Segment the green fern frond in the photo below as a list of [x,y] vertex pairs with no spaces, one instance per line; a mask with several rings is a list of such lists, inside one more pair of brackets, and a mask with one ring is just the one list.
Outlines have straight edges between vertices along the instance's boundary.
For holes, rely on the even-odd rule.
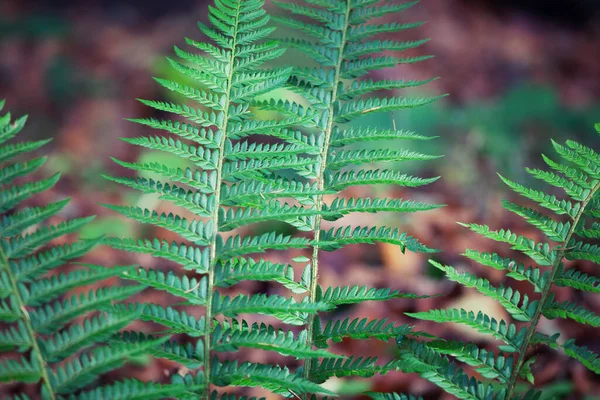
[[[110,337],[132,321],[136,314],[113,313],[109,309],[113,303],[122,300],[140,290],[136,287],[112,287],[108,286],[77,296],[72,291],[120,275],[126,268],[119,267],[111,268],[89,265],[67,272],[60,268],[67,262],[84,255],[103,238],[81,240],[70,243],[56,244],[55,240],[76,233],[94,217],[77,218],[54,225],[49,224],[68,204],[68,199],[33,207],[15,207],[36,194],[50,189],[58,180],[59,174],[34,182],[29,176],[45,163],[46,157],[22,159],[49,142],[48,140],[0,145],[0,318],[3,328],[0,332],[0,350],[5,361],[0,362],[0,382],[7,382],[40,384],[37,393],[32,391],[35,399],[58,400],[59,396],[78,389],[97,379],[100,374],[116,368],[121,364],[109,363],[100,368],[88,370],[80,381],[74,374],[57,380],[55,372],[62,369],[61,362],[65,359],[79,360],[78,352],[108,341]],[[12,121],[10,113],[0,117],[0,143],[4,143],[17,136],[24,127],[26,117]],[[13,398],[23,400],[30,398],[18,392]],[[19,358],[10,358],[14,352],[23,353]],[[69,378],[74,378],[78,384],[66,384]],[[91,350],[95,355],[100,347]],[[5,102],[0,101],[0,111]],[[67,374],[74,372],[67,367]],[[78,361],[71,361],[74,367]]]
[[[313,237],[310,243],[312,255],[308,277],[309,298],[311,302],[324,301],[336,306],[374,300],[386,300],[398,297],[416,298],[421,297],[386,289],[371,289],[366,287],[322,288],[319,284],[319,257],[322,251],[333,251],[352,244],[388,243],[398,246],[401,251],[426,252],[435,251],[400,229],[384,226],[347,226],[342,218],[351,213],[399,212],[406,213],[432,210],[441,206],[404,199],[370,198],[354,198],[340,194],[341,190],[362,185],[392,184],[407,187],[417,187],[434,182],[437,178],[418,178],[391,169],[370,169],[369,164],[433,160],[439,157],[410,149],[390,148],[386,140],[419,141],[432,139],[413,132],[396,129],[394,122],[390,120],[393,129],[375,128],[360,123],[361,116],[377,112],[387,112],[423,106],[441,97],[408,97],[392,93],[381,98],[380,93],[422,86],[434,80],[407,81],[403,80],[379,80],[363,76],[374,70],[427,60],[429,56],[406,58],[379,54],[386,51],[400,52],[420,46],[428,40],[405,41],[381,40],[376,35],[385,32],[400,32],[420,25],[420,23],[398,23],[372,24],[372,19],[386,15],[395,18],[395,13],[408,9],[412,4],[381,4],[377,1],[338,1],[308,0],[300,3],[274,2],[289,14],[276,17],[276,21],[293,29],[297,35],[282,42],[289,48],[309,58],[310,67],[293,69],[287,88],[305,99],[309,106],[301,106],[289,101],[266,101],[270,109],[286,114],[294,110],[298,118],[313,115],[314,125],[303,125],[319,138],[314,147],[311,167],[294,168],[297,175],[316,183],[315,189],[305,192],[311,199],[294,195],[301,205],[289,211],[288,218],[297,218],[290,223],[299,230],[311,232]],[[393,325],[374,324],[335,328],[322,335],[318,315],[309,315],[306,324],[308,333],[307,343],[326,348],[327,339],[339,340],[343,337],[362,339],[373,337],[385,340],[392,336]],[[314,369],[319,359],[304,361],[303,377],[321,382],[329,376],[353,376],[343,365],[330,373],[321,373]],[[368,363],[354,375],[371,376],[400,368],[393,362],[386,367]],[[326,227],[325,221],[343,221],[334,228]],[[301,397],[310,400],[310,393]],[[372,144],[372,147],[357,147]]]
[[324,302],[298,302],[292,298],[290,298],[274,295],[256,294],[258,295],[239,295],[233,298],[226,296],[222,298],[215,296],[212,303],[214,308],[214,312],[220,314],[231,317],[246,313],[253,313],[269,315],[282,320],[284,322],[294,325],[302,325],[306,323],[307,313],[314,313],[318,311],[326,311],[332,308],[331,304]]
[[[453,322],[465,324],[504,342],[498,349],[511,354],[507,356],[479,349],[471,343],[433,341],[419,346],[433,349],[474,367],[485,377],[499,382],[504,391],[500,399],[538,399],[543,393],[532,389],[521,396],[515,396],[517,381],[523,379],[534,382],[532,367],[536,358],[528,356],[532,347],[542,344],[554,349],[562,347],[567,355],[577,360],[593,372],[598,373],[598,356],[586,348],[575,345],[572,339],[559,346],[558,335],[538,332],[538,325],[542,317],[549,319],[563,318],[594,327],[600,326],[600,316],[571,300],[559,302],[555,300],[554,285],[568,287],[576,291],[598,293],[598,279],[571,268],[567,269],[566,260],[589,261],[600,264],[600,251],[597,245],[587,241],[595,238],[599,219],[597,194],[600,189],[600,155],[590,148],[569,140],[565,146],[552,142],[562,160],[558,162],[544,156],[544,160],[554,172],[535,169],[527,170],[530,174],[553,187],[563,189],[568,199],[564,200],[544,192],[531,189],[502,177],[501,178],[513,191],[536,203],[534,209],[503,200],[503,207],[518,215],[556,244],[538,242],[505,229],[493,230],[486,225],[472,224],[463,225],[484,237],[507,244],[514,250],[528,256],[538,266],[527,266],[509,257],[469,250],[463,254],[470,259],[486,266],[506,272],[507,277],[530,283],[536,296],[532,297],[509,286],[493,287],[489,281],[469,273],[460,273],[455,269],[432,261],[433,265],[443,271],[449,279],[477,290],[485,296],[497,300],[514,319],[525,324],[519,331],[510,321],[497,321],[483,314],[452,309],[408,314],[418,318],[442,323]],[[538,212],[538,206],[547,210]]]
[[[311,240],[272,230],[255,233],[240,229],[271,221],[284,221],[299,229],[311,230],[310,221],[320,213],[310,207],[315,196],[329,192],[307,180],[316,178],[315,157],[323,143],[319,135],[302,133],[294,125],[314,126],[318,113],[292,101],[268,101],[264,96],[288,83],[292,68],[258,68],[283,54],[283,49],[277,41],[267,38],[273,31],[261,0],[216,0],[208,12],[209,23],[197,25],[209,42],[185,40],[200,53],[174,48],[176,58],[167,60],[174,70],[188,79],[185,85],[174,79],[156,79],[161,86],[179,95],[184,101],[140,100],[142,104],[173,117],[164,119],[148,118],[131,120],[145,127],[164,132],[157,136],[141,136],[125,139],[127,143],[174,156],[182,162],[175,167],[158,160],[143,163],[115,160],[122,167],[141,173],[143,177],[107,178],[145,193],[158,195],[160,200],[183,209],[166,213],[140,207],[109,205],[105,206],[137,222],[160,228],[155,239],[109,238],[104,242],[115,248],[167,260],[177,265],[154,270],[141,268],[124,272],[122,276],[144,286],[174,296],[176,303],[163,306],[151,304],[118,305],[117,310],[138,311],[140,320],[156,322],[165,328],[160,333],[167,338],[162,347],[151,349],[150,354],[182,364],[203,378],[204,388],[191,390],[190,398],[216,398],[211,386],[260,386],[279,393],[325,392],[316,384],[275,366],[222,361],[220,353],[237,351],[239,347],[255,348],[301,358],[320,357],[330,354],[307,345],[306,332],[294,336],[266,325],[242,329],[226,326],[221,317],[233,317],[243,314],[260,314],[274,317],[292,325],[304,325],[310,314],[331,309],[330,303],[295,299],[290,295],[240,294],[225,295],[226,288],[247,281],[277,282],[296,294],[309,291],[305,276],[296,282],[292,266],[263,259],[257,261],[249,256],[280,250],[301,249],[310,246]],[[193,317],[179,307],[188,305],[203,309],[204,317]],[[256,110],[275,111],[278,115],[272,119],[256,117]],[[128,337],[136,343],[146,340],[150,335],[132,332]],[[181,240],[165,240],[160,237],[162,229],[178,235]],[[184,275],[181,270],[192,270],[196,275]],[[183,334],[194,339],[181,338],[175,334]]]

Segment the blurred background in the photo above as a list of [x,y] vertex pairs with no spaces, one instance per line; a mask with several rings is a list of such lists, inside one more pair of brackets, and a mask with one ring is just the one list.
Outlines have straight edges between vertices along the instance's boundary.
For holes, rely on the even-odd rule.
[[[426,24],[393,39],[432,38],[418,53],[436,55],[427,62],[380,71],[377,76],[387,79],[420,79],[442,77],[426,87],[426,94],[448,93],[450,97],[424,108],[359,121],[391,128],[394,118],[397,127],[439,137],[420,151],[446,155],[437,162],[407,167],[421,176],[443,176],[437,183],[409,195],[423,200],[448,204],[447,208],[397,221],[432,247],[442,249],[437,260],[457,266],[468,266],[459,254],[467,247],[506,254],[506,249],[466,233],[455,221],[473,221],[537,236],[520,220],[501,210],[499,199],[508,195],[495,172],[523,183],[531,182],[523,167],[542,167],[540,153],[553,154],[549,138],[561,141],[571,137],[597,149],[600,142],[592,126],[600,120],[600,0],[423,0],[421,4],[400,16],[403,21],[427,20]],[[144,131],[123,118],[146,116],[148,111],[134,98],[168,99],[171,95],[160,89],[150,76],[176,76],[168,68],[164,56],[171,55],[173,43],[185,47],[183,38],[203,39],[194,24],[206,18],[206,0],[0,0],[0,95],[14,115],[30,114],[26,137],[54,137],[48,170],[62,170],[63,179],[50,196],[74,198],[67,214],[101,216],[83,233],[89,236],[101,234],[141,237],[149,232],[101,208],[97,203],[135,203],[140,196],[104,181],[102,173],[120,174],[109,156],[131,161],[155,156],[119,142],[118,138],[139,135]],[[396,247],[381,245],[373,247],[353,247],[325,255],[323,285],[368,284],[428,293],[442,292],[448,296],[417,302],[401,300],[383,305],[367,304],[341,312],[348,316],[388,317],[407,324],[403,312],[450,306],[484,310],[493,315],[504,317],[496,304],[446,281],[428,266],[425,257],[413,254],[401,255]],[[538,385],[549,387],[550,398],[591,398],[600,395],[600,382],[576,363],[541,349],[535,371]],[[406,391],[432,398],[445,398],[433,387],[411,376],[392,374],[375,378],[373,387],[361,380],[330,383],[349,393],[368,389]],[[542,326],[578,339],[579,344],[600,352],[597,334],[558,320]],[[102,248],[92,253],[90,261],[109,265],[139,262],[128,255]],[[139,378],[155,378],[172,366],[155,363],[130,369]],[[479,338],[473,331],[452,327],[422,326],[443,336]],[[369,344],[368,354],[379,353],[383,358],[393,356],[393,344]],[[600,298],[577,298],[589,309],[600,311]],[[339,349],[360,353],[364,344],[340,343]],[[501,282],[504,275],[476,269],[495,283]],[[380,190],[392,196],[403,196],[403,192],[393,188]],[[559,301],[571,297],[569,290],[558,291]],[[577,265],[586,273],[595,274],[589,265]],[[286,61],[299,56],[291,51]]]

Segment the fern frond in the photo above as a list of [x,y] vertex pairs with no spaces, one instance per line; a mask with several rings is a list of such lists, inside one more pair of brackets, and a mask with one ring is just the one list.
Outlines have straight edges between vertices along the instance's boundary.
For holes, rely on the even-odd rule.
[[517,381],[524,378],[533,384],[532,366],[536,358],[527,356],[534,345],[545,345],[551,348],[562,347],[566,354],[580,362],[593,372],[598,373],[597,355],[569,340],[562,346],[557,343],[558,335],[538,332],[538,325],[542,317],[550,319],[563,318],[594,327],[600,326],[600,316],[570,300],[559,302],[555,300],[554,285],[569,287],[576,291],[597,293],[598,280],[575,269],[566,269],[565,260],[585,260],[600,264],[600,251],[598,245],[586,241],[596,238],[598,211],[597,194],[600,189],[600,155],[590,148],[569,140],[565,146],[552,142],[562,160],[558,162],[544,156],[544,161],[556,172],[534,169],[527,170],[530,174],[551,186],[562,189],[570,199],[564,200],[530,188],[500,177],[512,190],[548,210],[543,212],[503,200],[503,207],[521,217],[557,245],[533,240],[505,229],[493,230],[486,225],[463,224],[481,236],[504,243],[533,260],[539,266],[526,266],[512,258],[468,249],[464,255],[474,261],[498,270],[505,271],[507,276],[520,281],[528,281],[537,294],[535,300],[510,286],[493,287],[489,281],[469,273],[459,273],[456,269],[432,261],[432,264],[444,272],[449,279],[477,290],[485,296],[497,300],[514,319],[524,323],[520,331],[509,321],[497,321],[484,314],[451,309],[408,314],[418,318],[442,323],[453,322],[464,324],[504,342],[498,349],[511,354],[507,356],[484,351],[469,343],[436,341],[420,345],[453,357],[472,366],[485,377],[499,382],[504,391],[501,398],[512,399],[539,399],[542,393],[532,389],[521,396],[515,396]]
[[[308,202],[302,194],[293,196],[301,204],[280,219],[295,218],[291,224],[299,230],[312,232],[312,256],[308,278],[309,297],[311,302],[325,301],[335,306],[373,300],[381,301],[404,296],[399,291],[353,286],[338,288],[322,288],[319,284],[319,257],[322,251],[333,251],[351,244],[389,243],[398,246],[401,251],[434,252],[407,233],[387,226],[371,227],[339,226],[335,228],[325,227],[325,221],[335,221],[350,213],[398,212],[403,213],[432,210],[440,206],[404,199],[343,197],[339,191],[358,185],[392,184],[409,187],[417,187],[437,180],[415,177],[390,169],[368,169],[367,164],[433,160],[439,157],[404,148],[391,149],[386,140],[429,140],[424,136],[404,130],[378,128],[361,125],[359,117],[377,112],[385,112],[423,106],[440,97],[411,98],[394,93],[384,97],[377,96],[380,91],[401,90],[426,84],[434,79],[421,81],[357,79],[374,70],[425,60],[430,57],[403,58],[378,54],[384,51],[398,52],[420,46],[428,40],[417,40],[409,42],[379,40],[376,36],[383,32],[398,32],[421,25],[417,23],[370,24],[371,19],[405,10],[412,5],[379,5],[377,1],[338,1],[308,0],[300,3],[274,2],[292,15],[278,16],[277,21],[295,30],[299,34],[282,42],[288,47],[311,59],[313,66],[306,68],[294,68],[288,84],[289,89],[305,98],[308,108],[289,101],[267,101],[269,108],[286,114],[293,110],[298,117],[313,115],[313,124],[303,125],[319,138],[310,159],[312,166],[295,167],[295,173],[316,183],[316,192]],[[309,315],[305,325],[308,333],[307,343],[326,347],[326,340],[353,337],[359,339],[373,337],[390,338],[390,326],[371,325],[330,332],[319,338],[320,324],[319,315]],[[343,367],[317,376],[314,368],[320,361],[308,359],[304,363],[303,377],[321,382],[331,376],[349,376],[353,373]],[[401,368],[393,362],[386,367],[368,362],[354,374],[368,376]],[[373,143],[373,148],[355,147]],[[355,165],[363,169],[350,170]],[[270,203],[263,201],[261,207]],[[405,295],[414,298],[418,295]]]
[[453,356],[458,360],[476,368],[477,372],[487,379],[497,379],[504,383],[509,381],[512,371],[512,367],[514,360],[512,354],[506,357],[501,354],[497,356],[492,352],[479,348],[475,344],[452,341],[436,341],[427,343],[427,346],[441,354]]
[[[140,290],[135,287],[105,287],[79,296],[72,294],[72,290],[112,278],[123,272],[124,268],[106,268],[90,265],[66,273],[60,269],[68,261],[83,255],[98,243],[101,237],[68,243],[63,238],[77,232],[94,217],[76,218],[53,225],[49,224],[68,204],[68,199],[34,207],[15,207],[35,194],[48,190],[58,181],[59,175],[33,182],[29,176],[46,162],[45,156],[26,160],[21,159],[46,144],[49,140],[0,145],[0,214],[0,293],[0,320],[4,328],[0,331],[0,351],[6,360],[0,363],[0,382],[39,383],[38,393],[32,392],[35,398],[57,400],[63,389],[56,386],[54,372],[65,358],[74,356],[82,350],[103,342],[134,319],[134,314],[92,314]],[[10,113],[0,117],[0,143],[4,143],[18,135],[24,126],[26,117],[12,122]],[[119,365],[111,364],[90,373],[87,379],[80,381],[83,385]],[[13,398],[24,400],[30,397],[17,392]],[[78,319],[82,324],[75,323],[65,328],[65,324]],[[21,353],[20,358],[11,358],[11,352]],[[59,238],[63,244],[54,243]],[[5,101],[0,101],[1,110]],[[18,178],[18,184],[13,183]]]
[[559,318],[557,317],[571,319],[577,322],[595,327],[600,327],[600,316],[591,311],[587,310],[573,302],[567,301],[560,303],[554,302],[552,296],[548,298],[548,303],[544,306],[542,311],[544,316],[550,319]]
[[145,253],[150,254],[156,257],[161,258],[181,264],[184,269],[200,271],[206,271],[207,267],[206,259],[207,257],[207,252],[198,247],[191,246],[187,246],[183,244],[178,244],[174,242],[170,243],[166,241],[157,239],[149,240],[119,239],[117,238],[110,238],[103,241],[108,245],[117,249],[125,250],[131,252]]
[[416,239],[403,232],[401,233],[398,229],[394,229],[383,226],[378,228],[376,227],[351,227],[349,226],[344,228],[332,229],[322,232],[320,237],[320,241],[314,244],[319,245],[323,250],[328,251],[335,250],[347,244],[356,244],[360,243],[367,244],[372,244],[377,242],[394,244],[400,247],[402,253],[406,250],[417,252],[431,253],[437,251],[422,244]]
[[[183,101],[139,100],[145,105],[155,110],[172,114],[183,122],[150,118],[131,120],[148,128],[163,131],[159,136],[141,136],[125,139],[127,143],[175,156],[182,162],[175,167],[161,161],[142,163],[115,160],[120,166],[142,173],[144,177],[108,179],[146,193],[159,195],[161,200],[186,210],[185,216],[177,212],[165,213],[141,207],[106,206],[137,222],[165,229],[179,236],[182,240],[111,238],[104,241],[111,247],[167,260],[177,265],[167,269],[137,269],[124,272],[123,277],[175,297],[178,303],[172,305],[132,304],[117,306],[117,310],[138,311],[140,320],[157,322],[165,328],[160,334],[168,334],[163,346],[150,350],[152,355],[182,364],[203,378],[204,388],[191,390],[190,398],[215,399],[211,386],[261,386],[280,394],[290,388],[296,393],[323,392],[318,385],[277,367],[221,361],[217,353],[237,351],[238,347],[250,347],[302,358],[323,356],[329,353],[306,344],[306,333],[293,336],[265,325],[251,329],[239,329],[225,325],[221,317],[234,317],[240,314],[261,314],[271,316],[293,325],[303,325],[310,314],[331,308],[328,303],[297,300],[290,296],[258,294],[224,295],[224,288],[246,281],[277,282],[297,294],[309,290],[306,278],[295,281],[292,266],[263,260],[255,261],[246,256],[278,250],[301,249],[310,246],[310,240],[269,229],[256,234],[242,231],[229,234],[225,232],[275,220],[282,220],[298,228],[310,230],[309,222],[319,213],[310,206],[315,195],[330,192],[308,181],[316,176],[314,160],[323,141],[318,134],[306,134],[292,127],[297,124],[314,126],[319,113],[291,101],[270,101],[260,97],[284,86],[289,80],[292,68],[257,68],[284,53],[278,42],[267,38],[273,31],[261,0],[216,0],[209,8],[207,24],[199,23],[198,27],[211,43],[186,40],[198,53],[174,47],[176,58],[169,59],[170,66],[188,80],[184,85],[173,79],[156,79],[160,85],[182,97]],[[204,310],[204,317],[194,317],[177,308],[182,305],[194,305]],[[257,109],[280,113],[273,119],[257,118]],[[132,332],[128,337],[136,343],[149,339],[147,334]],[[196,338],[194,342],[173,337],[177,333]],[[181,269],[194,271],[199,276],[181,274]],[[269,136],[271,141],[266,144],[260,136]]]

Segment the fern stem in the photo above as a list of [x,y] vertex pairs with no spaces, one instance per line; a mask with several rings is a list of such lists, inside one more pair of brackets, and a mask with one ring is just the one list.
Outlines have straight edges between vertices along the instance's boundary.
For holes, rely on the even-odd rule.
[[1,245],[0,248],[0,262],[7,273],[15,298],[22,313],[24,325],[29,337],[31,338],[31,350],[32,356],[36,358],[41,368],[42,385],[46,388],[50,400],[56,400],[56,395],[51,385],[47,368],[47,363],[44,358],[38,343],[36,333],[32,325],[30,317],[26,307],[26,304],[23,300],[19,291],[17,282],[12,271],[7,257]]
[[216,169],[216,186],[214,194],[215,202],[215,206],[211,218],[213,222],[213,229],[210,247],[210,255],[211,265],[208,270],[207,279],[207,301],[205,313],[204,352],[204,367],[205,387],[203,393],[203,399],[210,400],[211,360],[211,337],[212,321],[213,317],[212,312],[212,301],[214,293],[214,269],[216,262],[217,240],[219,233],[219,218],[220,202],[222,183],[222,171],[225,158],[225,145],[227,138],[226,134],[228,126],[229,113],[231,105],[231,95],[233,76],[235,70],[234,66],[234,62],[236,58],[237,36],[239,24],[239,15],[241,11],[242,0],[238,0],[237,4],[234,31],[232,37],[230,64],[229,72],[227,78],[227,89],[225,93],[227,105],[224,110],[223,126],[221,128],[223,132],[219,146],[220,152]]
[[[334,124],[335,102],[336,104],[338,88],[341,83],[340,74],[341,69],[344,58],[344,48],[346,44],[346,38],[349,26],[348,22],[351,9],[350,0],[345,0],[346,8],[344,18],[344,27],[342,32],[341,45],[336,65],[331,98],[328,111],[329,117],[324,134],[323,148],[320,154],[320,167],[318,177],[318,191],[325,191],[325,173],[327,166],[327,160],[329,153],[331,136]],[[315,205],[317,212],[313,226],[314,234],[314,241],[313,252],[311,262],[311,276],[309,292],[310,300],[313,304],[316,300],[319,273],[319,248],[318,243],[320,239],[322,217],[321,213],[323,206],[324,195],[318,194],[316,197]],[[317,314],[309,314],[307,324],[307,345],[312,346],[314,342],[314,326],[315,318],[319,318]],[[313,359],[307,358],[304,363],[304,379],[311,380],[310,372]],[[310,395],[305,393],[304,398],[309,399]]]
[[542,294],[539,301],[536,311],[530,322],[525,339],[521,345],[517,361],[515,367],[512,372],[507,388],[506,400],[510,400],[514,392],[521,369],[525,361],[526,355],[542,314],[544,306],[550,294],[551,289],[557,274],[560,269],[559,267],[565,255],[567,246],[576,230],[580,220],[584,213],[589,203],[600,189],[600,182],[590,191],[590,194],[582,201],[580,210],[573,220],[572,225],[565,239],[564,244],[560,250],[554,263],[548,280],[542,290]]

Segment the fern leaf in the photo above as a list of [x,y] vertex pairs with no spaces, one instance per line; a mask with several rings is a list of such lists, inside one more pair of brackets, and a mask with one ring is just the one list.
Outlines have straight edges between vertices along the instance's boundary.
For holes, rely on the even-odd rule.
[[226,296],[222,298],[216,295],[212,303],[214,308],[213,312],[222,314],[226,316],[233,317],[245,313],[254,313],[270,315],[292,325],[301,325],[305,323],[305,313],[313,313],[319,311],[325,311],[331,309],[330,304],[323,302],[314,303],[304,302],[297,302],[293,299],[275,295],[256,294],[251,296],[245,295],[239,295],[233,298]]
[[[110,209],[139,222],[157,226],[178,234],[187,240],[197,245],[207,245],[209,233],[213,230],[210,223],[205,224],[201,221],[195,220],[188,220],[171,213],[167,214],[136,207],[117,206],[104,204],[105,207]],[[209,210],[199,207],[195,209],[197,215],[202,216],[206,216],[210,215]]]
[[382,364],[377,364],[378,359],[375,357],[362,358],[364,357],[351,357],[345,358],[325,358],[320,360],[319,364],[313,364],[310,375],[312,379],[318,382],[323,382],[332,377],[339,377],[356,376],[364,378],[373,376],[376,374],[384,374],[391,371],[396,371],[402,369],[404,365],[403,360],[395,360]]
[[29,255],[39,247],[46,245],[50,241],[59,237],[76,231],[83,226],[92,221],[95,217],[86,217],[63,222],[55,226],[42,227],[30,234],[13,238],[7,241],[2,243],[6,254],[10,258],[22,258]]
[[41,378],[41,370],[40,365],[36,363],[37,359],[33,358],[30,361],[22,356],[19,360],[9,359],[0,362],[0,382],[11,382],[15,381],[18,382],[33,383],[38,382]]
[[461,399],[476,400],[482,399],[495,398],[495,394],[492,386],[478,381],[473,377],[469,377],[464,371],[432,349],[413,341],[404,347],[405,350],[403,354],[405,359],[415,359],[421,363],[419,374],[448,393]]
[[26,208],[16,213],[3,216],[0,225],[0,236],[7,237],[15,235],[34,225],[46,220],[50,217],[55,215],[68,204],[69,200],[67,199],[40,207],[36,207]]
[[236,284],[243,281],[262,281],[266,282],[270,281],[279,283],[290,290],[295,293],[304,293],[309,289],[301,283],[295,281],[293,268],[287,264],[279,264],[264,260],[255,261],[251,259],[236,259],[222,267],[218,267],[215,271],[215,284],[219,286],[226,287]]
[[563,348],[566,354],[582,363],[584,366],[596,374],[600,374],[600,358],[598,354],[594,353],[586,347],[581,347],[576,345],[574,340],[571,339],[564,343]]
[[575,269],[571,268],[571,269],[565,271],[560,275],[556,278],[555,283],[559,286],[567,287],[571,287],[582,291],[586,291],[592,293],[600,293],[600,279],[583,273]]
[[62,301],[57,301],[32,310],[30,314],[33,327],[39,332],[47,334],[56,330],[74,318],[86,312],[108,305],[112,302],[122,300],[140,291],[142,286],[128,286],[126,287],[114,287],[102,288],[95,291],[91,290],[86,294],[84,293],[78,296],[73,296],[69,299]]
[[159,258],[161,258],[181,264],[185,270],[195,270],[199,272],[206,271],[207,267],[206,262],[207,253],[200,248],[191,246],[187,246],[183,244],[178,244],[174,242],[170,243],[166,241],[157,239],[149,240],[140,240],[136,241],[132,239],[107,238],[104,242],[111,247],[132,252],[147,253]]
[[84,320],[81,324],[75,324],[64,330],[59,332],[47,340],[42,341],[41,346],[45,354],[45,358],[51,362],[56,362],[61,361],[92,344],[105,341],[118,331],[126,326],[137,317],[137,313],[128,312],[126,313],[112,313]]
[[216,365],[213,369],[213,378],[218,386],[226,384],[234,386],[251,387],[261,386],[275,392],[289,393],[289,389],[296,393],[321,393],[331,395],[335,394],[315,383],[305,380],[298,376],[292,373],[286,368],[282,368],[275,366],[271,366],[246,362],[240,364],[236,361],[227,361]]
[[334,305],[351,304],[360,303],[368,301],[383,301],[398,298],[426,298],[431,296],[421,296],[410,293],[404,293],[398,290],[391,290],[386,288],[382,289],[370,288],[366,286],[347,286],[343,287],[329,287],[323,294],[321,289],[318,293],[317,298],[324,302]]
[[469,273],[460,273],[453,267],[442,265],[434,261],[429,262],[436,267],[445,272],[448,279],[459,283],[465,286],[474,288],[484,295],[498,301],[515,320],[529,322],[534,315],[537,308],[537,302],[533,300],[530,304],[528,295],[521,295],[520,291],[514,290],[510,287],[494,287],[488,280],[481,278]]
[[557,317],[571,319],[577,322],[595,327],[600,327],[600,316],[574,303],[567,301],[559,303],[553,301],[552,297],[550,297],[548,303],[543,307],[543,315],[550,319],[559,318]]
[[442,341],[428,342],[426,345],[441,354],[454,356],[456,359],[476,368],[477,372],[487,379],[498,379],[505,384],[510,378],[514,361],[512,356],[506,357],[502,355],[497,356],[492,352],[479,348],[475,344],[451,341],[450,342]]
[[389,170],[361,170],[355,171],[347,171],[337,172],[328,179],[328,185],[335,189],[340,190],[353,186],[381,184],[392,184],[405,187],[417,187],[429,184],[434,182],[439,178],[421,178],[399,173]]
[[493,240],[510,244],[512,249],[522,252],[541,266],[547,266],[551,265],[555,262],[557,255],[556,251],[552,250],[548,243],[537,243],[530,239],[507,230],[502,229],[497,231],[492,230],[488,227],[484,225],[470,224],[465,224],[464,226],[481,235]]
[[88,265],[86,269],[81,269],[73,271],[67,274],[63,273],[46,278],[43,278],[32,283],[25,299],[28,306],[38,306],[62,295],[72,289],[84,286],[112,277],[120,275],[132,267],[122,267],[106,268],[99,266]]
[[201,278],[200,280],[193,278],[191,279],[184,275],[180,277],[172,271],[168,271],[166,274],[162,271],[140,268],[133,271],[127,271],[122,275],[127,279],[131,279],[141,284],[165,291],[173,295],[183,299],[190,304],[197,305],[205,305],[207,302],[208,291],[206,279]]
[[53,388],[59,393],[64,394],[69,394],[80,388],[85,386],[95,380],[99,374],[115,368],[125,362],[127,357],[145,352],[149,348],[155,347],[166,340],[166,337],[135,344],[130,343],[118,344],[113,343],[109,346],[101,347],[96,348],[91,354],[85,354],[72,360],[61,366],[51,374],[51,380]]
[[449,309],[445,310],[431,310],[426,312],[410,313],[406,314],[417,319],[427,320],[439,323],[445,323],[450,322],[463,324],[483,333],[488,334],[505,343],[502,347],[502,350],[508,352],[516,352],[522,342],[525,332],[524,330],[517,331],[516,326],[503,320],[498,321],[481,312],[476,314],[472,311],[467,311],[463,309]]
[[407,395],[395,393],[381,393],[370,392],[366,393],[371,399],[376,400],[421,400],[424,398],[420,397],[416,397],[412,395]]
[[344,338],[361,339],[366,339],[373,338],[384,341],[397,337],[400,335],[405,335],[411,331],[412,327],[406,325],[396,326],[386,319],[376,320],[369,320],[366,318],[360,319],[358,318],[351,320],[347,318],[343,320],[332,320],[328,322],[322,330],[320,329],[316,332],[315,345],[319,347],[326,347],[328,339],[334,342],[341,342]]
[[400,233],[398,229],[394,229],[386,227],[354,227],[349,227],[333,229],[321,233],[321,242],[314,243],[319,245],[325,250],[331,251],[347,244],[372,244],[378,242],[395,244],[399,246],[403,252],[407,249],[414,252],[423,252],[427,253],[436,251],[422,244],[416,239],[404,233]]
[[323,357],[332,356],[329,352],[321,350],[315,350],[306,344],[306,331],[302,331],[296,336],[290,331],[277,330],[273,327],[262,324],[253,324],[251,328],[247,326],[240,325],[225,329],[218,325],[213,333],[213,349],[216,351],[237,351],[238,347],[243,347],[274,351],[286,356],[292,356],[298,358],[306,358]]

